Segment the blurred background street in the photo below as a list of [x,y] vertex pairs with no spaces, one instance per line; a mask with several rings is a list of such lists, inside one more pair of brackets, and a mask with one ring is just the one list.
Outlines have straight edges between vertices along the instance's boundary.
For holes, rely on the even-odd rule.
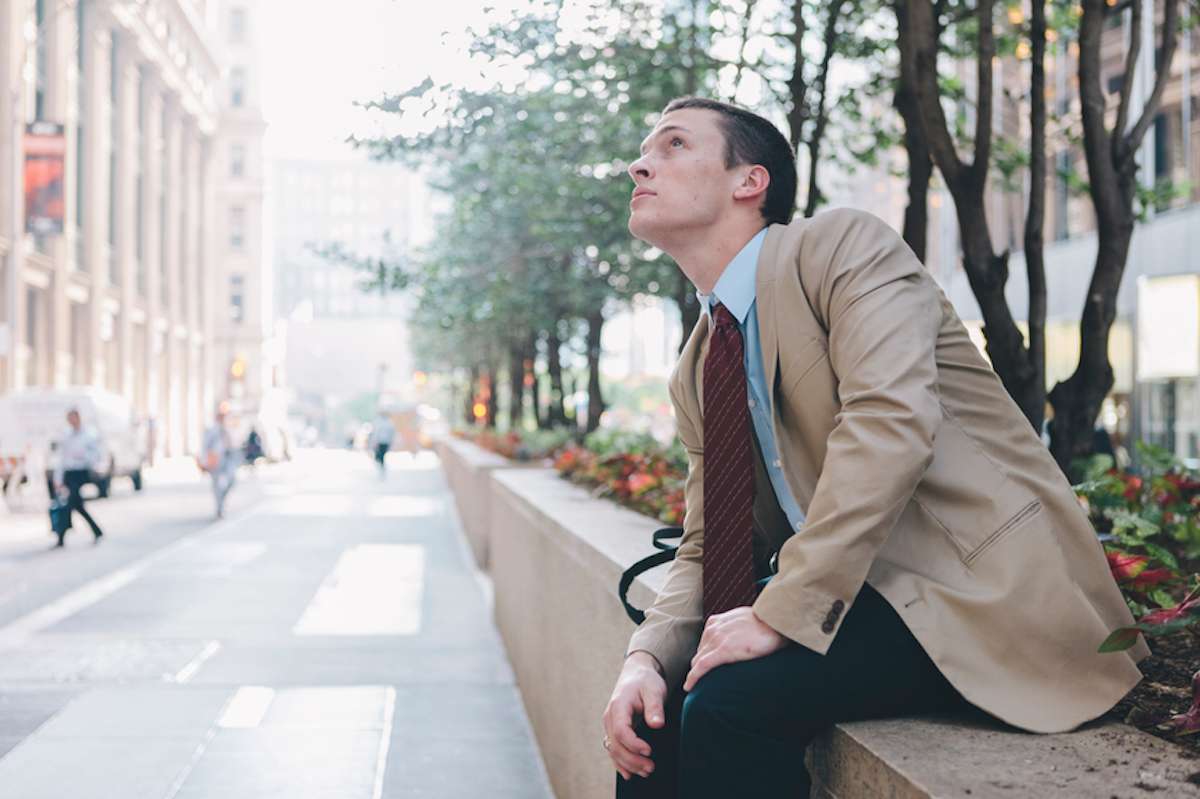
[[116,484],[110,498],[88,504],[107,535],[95,545],[86,529],[69,532],[64,550],[54,549],[41,512],[20,512],[3,517],[0,547],[0,795],[17,799],[300,797],[541,797],[550,796],[507,663],[490,620],[486,592],[470,563],[434,456],[392,453],[384,480],[365,454],[302,449],[291,463],[242,471],[223,522],[213,523],[211,493],[192,461],[166,461],[147,471],[143,493]]

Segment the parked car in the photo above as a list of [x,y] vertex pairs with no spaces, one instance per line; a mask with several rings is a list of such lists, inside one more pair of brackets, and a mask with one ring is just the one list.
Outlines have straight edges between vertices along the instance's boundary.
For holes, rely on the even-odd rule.
[[58,459],[53,447],[67,428],[66,414],[72,407],[79,411],[83,425],[96,432],[100,445],[100,458],[90,477],[101,497],[108,496],[114,477],[129,477],[135,490],[143,489],[142,469],[146,459],[146,428],[132,405],[122,396],[95,387],[68,387],[59,389],[47,388],[22,389],[0,396],[0,461],[12,461],[16,466],[5,478],[6,483],[19,473],[28,479],[30,468],[44,467],[48,488]]

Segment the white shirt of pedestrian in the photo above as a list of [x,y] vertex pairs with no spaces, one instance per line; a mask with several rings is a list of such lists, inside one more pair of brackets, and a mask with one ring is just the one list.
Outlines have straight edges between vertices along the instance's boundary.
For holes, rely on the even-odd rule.
[[100,447],[98,437],[90,430],[82,427],[77,430],[73,428],[68,429],[59,440],[57,447],[58,463],[55,473],[55,482],[62,482],[64,471],[90,470],[97,466],[100,458]]

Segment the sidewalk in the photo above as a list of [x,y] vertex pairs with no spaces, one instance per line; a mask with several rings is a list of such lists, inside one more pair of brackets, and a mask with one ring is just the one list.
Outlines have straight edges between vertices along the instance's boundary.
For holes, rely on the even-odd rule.
[[395,457],[388,479],[381,482],[362,453],[305,452],[292,480],[272,485],[266,499],[236,517],[201,529],[0,628],[0,754],[0,794],[28,799],[143,799],[196,799],[446,797],[550,797],[545,777],[507,662],[469,562],[436,459]]

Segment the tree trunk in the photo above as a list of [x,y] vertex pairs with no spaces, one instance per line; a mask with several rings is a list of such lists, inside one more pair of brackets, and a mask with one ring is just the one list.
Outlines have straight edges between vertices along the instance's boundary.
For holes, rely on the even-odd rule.
[[531,336],[528,346],[529,365],[528,369],[532,379],[530,387],[532,408],[537,428],[543,430],[548,428],[546,416],[542,409],[541,396],[541,380],[536,368],[537,361],[538,343],[541,335],[535,331]]
[[680,312],[682,333],[678,351],[681,353],[689,338],[701,313],[700,303],[697,298],[694,286],[682,272],[676,272],[677,283],[674,300]]
[[1116,300],[1126,263],[1135,222],[1134,199],[1137,183],[1135,153],[1158,112],[1179,37],[1179,0],[1165,1],[1161,42],[1155,59],[1157,70],[1153,90],[1132,127],[1129,121],[1142,24],[1154,24],[1154,20],[1143,20],[1139,1],[1130,5],[1132,22],[1115,123],[1110,131],[1107,125],[1107,103],[1102,83],[1104,72],[1101,50],[1106,16],[1110,12],[1105,0],[1085,0],[1080,24],[1078,73],[1084,146],[1089,176],[1089,192],[1097,219],[1098,252],[1080,324],[1080,357],[1074,374],[1054,387],[1048,396],[1054,411],[1051,447],[1056,460],[1072,479],[1079,479],[1073,463],[1092,453],[1092,433],[1100,408],[1113,383],[1113,371],[1108,358],[1109,333],[1116,316]]
[[514,342],[510,348],[509,379],[509,426],[511,431],[518,431],[523,430],[525,390],[525,349],[523,344]]
[[900,73],[893,103],[904,123],[904,144],[908,162],[908,204],[905,211],[903,227],[903,237],[918,258],[924,263],[926,259],[928,220],[928,192],[933,166],[927,143],[921,131],[920,114],[915,95],[916,76],[909,36],[906,8],[906,0],[898,0],[893,4],[897,19],[900,56]]
[[480,370],[478,365],[473,365],[470,369],[467,389],[465,397],[465,421],[468,426],[473,426],[478,424],[478,420],[474,414],[474,408],[478,393],[480,377]]
[[601,335],[604,319],[601,312],[592,312],[587,318],[588,329],[586,338],[587,346],[588,380],[588,409],[586,431],[590,433],[599,427],[601,416],[604,410],[604,405],[600,381]]
[[494,429],[498,418],[498,401],[495,376],[497,371],[490,366],[485,368],[481,380],[484,393],[485,416],[484,423],[486,427]]
[[820,160],[820,151],[828,118],[828,77],[831,61],[836,51],[838,39],[837,27],[844,5],[844,0],[835,0],[828,6],[826,23],[823,35],[824,51],[817,81],[817,103],[816,116],[813,131],[807,143],[809,154],[809,182],[804,217],[812,217],[824,199],[819,189],[818,178],[818,168]]
[[807,86],[804,74],[804,61],[803,40],[806,29],[803,13],[803,0],[792,0],[792,19],[794,26],[792,41],[794,52],[793,70],[788,82],[788,87],[791,98],[791,105],[787,113],[789,128],[789,140],[794,153],[798,150],[803,137],[803,127],[808,115],[807,102]]
[[963,253],[964,270],[983,317],[987,352],[999,377],[1034,429],[1039,431],[1044,410],[1044,379],[1032,368],[1021,332],[1014,321],[1004,293],[1008,275],[1008,252],[994,253],[987,219],[985,201],[992,137],[992,64],[995,47],[993,31],[994,0],[979,0],[977,12],[978,41],[977,60],[977,109],[972,164],[964,164],[959,157],[942,108],[937,77],[938,27],[930,0],[907,0],[904,16],[908,32],[908,56],[918,78],[914,84],[922,133],[954,199]]
[[1045,322],[1047,307],[1047,297],[1044,264],[1044,230],[1046,175],[1046,148],[1045,144],[1046,112],[1045,68],[1046,28],[1045,3],[1035,0],[1032,5],[1030,36],[1031,40],[1030,193],[1024,232],[1024,246],[1029,296],[1028,329],[1028,365],[1034,377],[1028,389],[1030,403],[1039,406],[1040,411],[1029,417],[1037,430],[1041,430],[1046,401],[1045,380]]
[[547,363],[550,382],[550,390],[549,405],[547,411],[547,419],[550,427],[560,426],[566,423],[565,400],[561,362],[561,341],[559,337],[559,326],[557,322],[550,326],[547,337]]

